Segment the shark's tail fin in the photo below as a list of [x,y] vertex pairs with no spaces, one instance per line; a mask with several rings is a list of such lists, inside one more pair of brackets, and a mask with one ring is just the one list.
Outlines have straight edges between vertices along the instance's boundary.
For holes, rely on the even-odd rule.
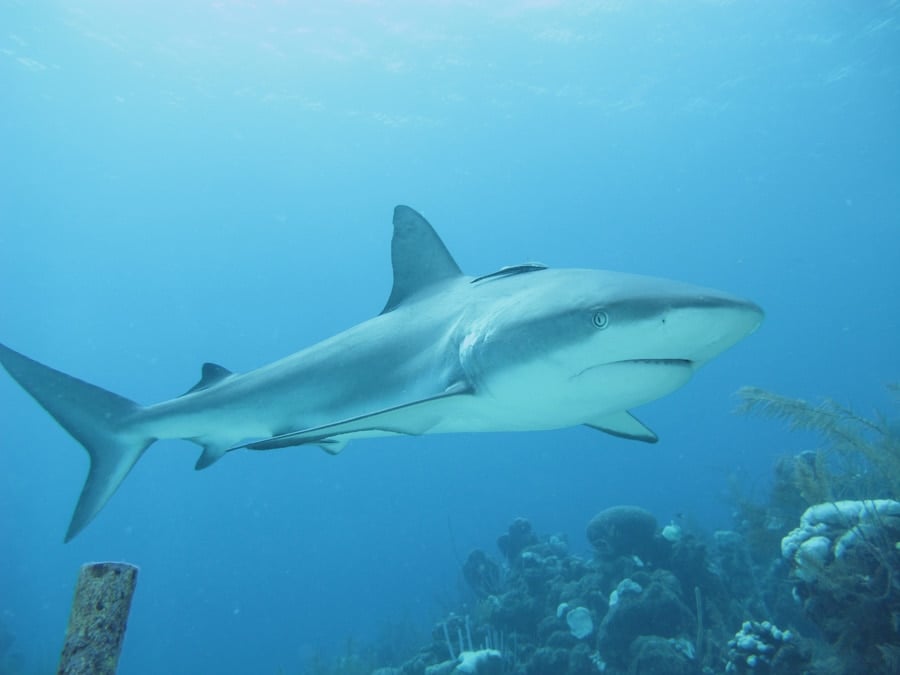
[[89,472],[65,538],[67,542],[80,532],[99,512],[143,453],[157,439],[137,434],[132,430],[135,418],[142,408],[132,401],[48,367],[0,344],[0,363],[20,385],[76,439],[84,446],[90,457]]

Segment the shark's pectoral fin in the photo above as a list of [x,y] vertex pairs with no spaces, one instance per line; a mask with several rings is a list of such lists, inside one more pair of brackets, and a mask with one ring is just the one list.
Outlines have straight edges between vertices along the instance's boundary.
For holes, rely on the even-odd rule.
[[408,435],[421,435],[433,428],[446,415],[458,398],[471,395],[472,390],[467,384],[459,383],[450,387],[443,393],[336,422],[278,435],[267,439],[242,444],[229,449],[247,448],[254,450],[268,450],[304,444],[318,444],[333,454],[337,454],[348,440],[342,437],[369,432],[378,432]]
[[658,436],[650,429],[627,411],[623,411],[615,413],[608,414],[584,424],[589,427],[622,438],[650,443],[658,442]]

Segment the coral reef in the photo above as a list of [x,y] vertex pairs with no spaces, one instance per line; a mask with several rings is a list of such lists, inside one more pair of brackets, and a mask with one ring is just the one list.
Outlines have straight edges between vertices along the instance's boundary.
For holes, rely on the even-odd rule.
[[670,523],[664,536],[653,515],[637,506],[622,506],[603,510],[589,522],[586,533],[595,554],[590,559],[571,554],[560,535],[538,536],[526,520],[517,518],[497,541],[503,563],[494,562],[484,550],[471,553],[463,567],[463,577],[470,586],[476,603],[469,615],[452,614],[433,628],[432,641],[415,656],[391,671],[392,675],[433,675],[458,672],[467,654],[487,649],[496,652],[502,672],[518,675],[587,675],[602,672],[612,675],[698,675],[705,670],[724,673],[728,657],[728,640],[746,618],[746,607],[762,606],[752,582],[736,582],[731,589],[723,579],[728,573],[746,574],[750,559],[744,540],[737,533],[720,533],[708,544]]
[[[776,614],[787,617],[829,645],[832,672],[900,672],[900,503],[894,500],[900,496],[900,434],[889,420],[898,416],[876,411],[869,419],[828,398],[817,405],[758,389],[744,388],[739,393],[743,400],[742,410],[787,421],[791,429],[811,431],[821,439],[820,448],[779,460],[769,504],[756,505],[744,500],[739,503],[743,532],[758,551],[760,542],[780,534],[783,563],[789,574],[787,581],[793,602],[787,604],[780,579],[784,576],[777,562],[770,564],[766,598]],[[894,407],[900,402],[900,386],[889,386]],[[799,521],[799,526],[787,533],[788,527]]]
[[[379,675],[437,675],[468,672],[522,675],[705,675],[709,673],[755,673],[828,675],[857,672],[890,672],[900,661],[900,649],[896,644],[900,614],[898,548],[900,537],[900,502],[882,501],[828,503],[811,508],[793,532],[784,534],[783,559],[775,553],[764,565],[754,561],[746,538],[738,531],[718,531],[707,542],[684,530],[675,537],[643,530],[637,539],[607,534],[591,559],[581,558],[553,545],[553,537],[535,537],[506,565],[496,593],[485,595],[482,575],[465,574],[476,599],[471,615],[451,615],[434,628],[432,642],[402,665]],[[470,655],[491,650],[490,665],[469,665]],[[488,568],[486,552],[471,558]],[[635,516],[634,506],[614,513]],[[515,530],[532,532],[518,519]],[[770,606],[766,598],[780,598],[783,602]],[[610,539],[637,543],[608,545]]]
[[[558,535],[538,536],[519,518],[511,529],[529,536],[511,559],[509,545],[499,551],[505,562],[498,562],[481,550],[470,555],[461,572],[473,591],[468,613],[450,614],[434,626],[430,642],[401,664],[368,671],[378,675],[698,675],[733,673],[768,673],[776,675],[898,672],[899,572],[900,503],[887,500],[827,503],[809,508],[793,531],[783,533],[783,557],[776,550],[764,564],[754,560],[747,539],[738,531],[718,531],[707,540],[679,527],[678,537],[644,529],[633,545],[599,546],[590,559],[571,554]],[[327,672],[363,672],[345,658],[343,668]],[[632,542],[617,531],[614,540]],[[768,598],[781,599],[781,604],[769,604]]]
[[782,540],[782,554],[791,565],[794,597],[802,604],[805,613],[821,630],[824,637],[848,662],[873,673],[897,663],[900,602],[900,502],[891,500],[825,502],[811,507],[800,518],[800,525]]
[[430,642],[402,664],[376,670],[377,675],[458,675],[462,673],[518,675],[701,675],[732,673],[834,675],[852,673],[900,673],[900,500],[900,439],[884,414],[868,419],[830,400],[815,405],[756,389],[743,389],[744,410],[787,420],[792,427],[818,433],[822,447],[777,461],[768,501],[759,504],[735,492],[734,528],[703,536],[675,520],[660,528],[656,516],[640,506],[624,505],[603,509],[588,522],[585,532],[590,555],[571,554],[565,536],[536,534],[527,518],[516,518],[497,540],[498,556],[476,549],[461,567],[462,576],[471,592],[458,610],[435,625]]
[[769,622],[746,621],[728,644],[728,660],[725,669],[726,673],[782,673],[789,674],[803,672],[804,666],[808,666],[809,655],[800,648],[794,634],[789,630],[783,631]]

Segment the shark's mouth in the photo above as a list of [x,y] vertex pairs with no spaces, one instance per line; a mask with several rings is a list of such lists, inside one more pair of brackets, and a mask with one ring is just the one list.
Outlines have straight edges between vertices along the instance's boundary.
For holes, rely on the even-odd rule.
[[641,358],[639,359],[631,359],[613,362],[603,365],[628,364],[654,365],[675,366],[687,366],[689,367],[693,365],[693,361],[688,359],[654,358]]
[[626,366],[630,365],[639,366],[665,366],[681,368],[693,368],[694,362],[689,359],[665,358],[640,358],[638,359],[630,359],[601,363],[587,367],[574,375],[573,379],[581,376],[588,372],[599,369],[617,366]]

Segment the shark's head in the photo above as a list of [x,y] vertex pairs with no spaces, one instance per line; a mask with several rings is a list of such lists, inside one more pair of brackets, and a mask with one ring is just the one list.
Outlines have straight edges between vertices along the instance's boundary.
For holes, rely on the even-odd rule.
[[659,398],[683,385],[697,369],[754,331],[763,319],[763,311],[755,304],[721,292],[662,279],[594,270],[538,270],[528,273],[477,282],[491,307],[462,342],[461,359],[468,376],[485,391],[499,399],[534,408],[535,416],[549,407],[555,420],[562,409],[570,410],[575,424],[587,416],[625,409]]

